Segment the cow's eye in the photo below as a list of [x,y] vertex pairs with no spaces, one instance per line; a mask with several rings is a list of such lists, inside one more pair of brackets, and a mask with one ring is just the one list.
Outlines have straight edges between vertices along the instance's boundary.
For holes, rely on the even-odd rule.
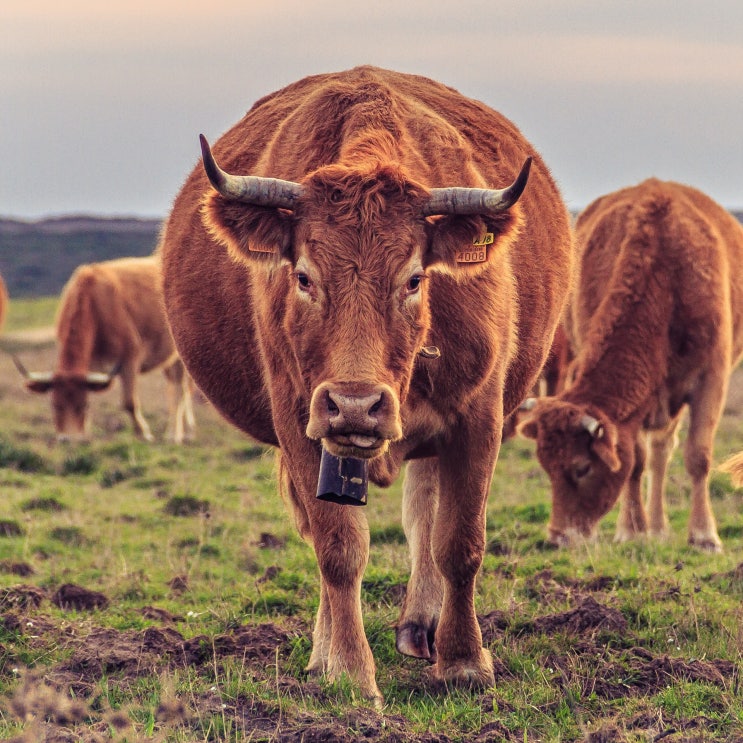
[[422,282],[423,276],[416,274],[411,277],[408,282],[406,288],[409,295],[416,294],[419,290]]
[[308,291],[311,286],[311,282],[308,275],[302,272],[297,272],[296,276],[299,288],[303,291]]

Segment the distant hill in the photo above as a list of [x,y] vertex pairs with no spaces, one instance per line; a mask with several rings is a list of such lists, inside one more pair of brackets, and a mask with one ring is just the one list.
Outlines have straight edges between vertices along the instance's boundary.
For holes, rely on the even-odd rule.
[[34,221],[25,221],[0,218],[0,273],[4,279],[11,297],[56,296],[77,266],[85,263],[98,262],[119,257],[148,255],[156,248],[162,221],[154,219],[91,217],[77,214]]

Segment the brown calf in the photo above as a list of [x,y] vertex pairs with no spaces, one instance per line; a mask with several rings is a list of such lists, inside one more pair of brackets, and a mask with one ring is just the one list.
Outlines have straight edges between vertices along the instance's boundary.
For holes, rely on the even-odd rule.
[[[669,529],[664,500],[667,464],[674,448],[682,411],[687,405],[691,414],[684,457],[692,488],[688,537],[690,544],[713,551],[722,548],[709,500],[708,481],[714,436],[726,395],[729,375],[743,352],[743,228],[730,214],[706,196],[689,187],[653,179],[598,199],[580,215],[575,229],[581,255],[579,284],[571,305],[571,323],[576,359],[571,370],[572,384],[557,397],[539,400],[519,427],[520,433],[537,440],[537,456],[551,478],[553,505],[548,536],[561,545],[577,537],[590,537],[600,519],[624,492],[615,535],[620,542],[641,534],[663,535]],[[641,481],[647,455],[649,462],[648,515],[641,498]]]
[[33,392],[43,393],[50,392],[55,426],[59,440],[85,436],[87,424],[88,393],[108,389],[117,373],[121,379],[123,407],[131,416],[136,434],[149,441],[154,439],[142,412],[137,390],[137,375],[161,368],[168,382],[170,409],[169,435],[177,444],[192,434],[194,426],[191,393],[191,381],[176,352],[163,307],[159,256],[148,256],[140,258],[126,258],[81,266],[75,271],[62,292],[56,323],[58,357],[54,372],[27,372],[20,363],[16,362],[26,379],[26,387]]

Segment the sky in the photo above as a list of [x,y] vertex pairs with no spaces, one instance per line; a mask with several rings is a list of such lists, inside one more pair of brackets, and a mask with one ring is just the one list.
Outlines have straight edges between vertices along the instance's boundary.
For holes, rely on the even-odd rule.
[[0,19],[0,216],[30,220],[66,214],[166,217],[177,192],[199,157],[198,135],[201,131],[213,142],[245,113],[258,98],[307,75],[369,64],[431,77],[491,106],[512,120],[545,158],[570,209],[581,209],[598,196],[654,176],[694,185],[728,208],[743,209],[743,2],[735,0],[216,0],[1,0]]

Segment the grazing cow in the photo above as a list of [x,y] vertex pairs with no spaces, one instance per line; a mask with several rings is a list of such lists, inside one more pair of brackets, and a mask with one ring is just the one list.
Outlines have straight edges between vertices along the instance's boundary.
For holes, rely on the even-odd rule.
[[572,268],[572,240],[566,208],[544,163],[514,125],[494,111],[432,80],[363,66],[347,72],[309,77],[262,99],[211,148],[201,139],[205,169],[195,168],[177,197],[165,231],[162,250],[165,302],[177,347],[200,389],[230,421],[257,440],[280,447],[282,485],[301,534],[313,543],[321,574],[320,599],[308,669],[334,679],[347,672],[371,699],[380,702],[374,661],[364,632],[360,598],[361,579],[369,554],[369,529],[362,509],[315,498],[322,450],[346,463],[367,460],[371,482],[388,486],[408,459],[402,517],[414,564],[397,633],[397,650],[433,661],[433,678],[455,683],[490,684],[494,681],[492,658],[484,648],[474,609],[475,580],[485,547],[485,502],[500,444],[503,417],[518,406],[539,375],[562,311]]
[[85,435],[87,420],[87,393],[108,389],[117,373],[121,378],[123,407],[131,416],[136,433],[149,442],[154,439],[142,412],[137,390],[137,375],[161,368],[168,382],[170,407],[169,434],[177,444],[192,434],[194,426],[191,393],[191,380],[177,354],[169,328],[163,305],[159,256],[153,256],[117,259],[78,267],[63,290],[56,322],[58,353],[56,368],[53,372],[27,372],[17,360],[18,369],[26,376],[26,387],[33,392],[44,393],[50,391],[56,432],[59,439],[80,438]]
[[[536,400],[529,417],[521,422],[519,432],[537,440],[537,457],[551,479],[553,504],[548,537],[560,545],[576,537],[588,537],[623,492],[616,533],[619,542],[641,534],[664,535],[668,528],[664,499],[667,464],[674,448],[683,408],[688,405],[690,416],[684,459],[692,485],[688,540],[695,547],[715,551],[722,548],[709,500],[708,480],[716,428],[724,404],[730,372],[743,353],[743,228],[730,214],[705,195],[689,187],[653,179],[597,199],[580,216],[575,227],[580,256],[578,287],[572,300],[571,321],[575,354],[569,387],[555,398]],[[641,480],[647,455],[649,462],[648,516],[641,497]]]

